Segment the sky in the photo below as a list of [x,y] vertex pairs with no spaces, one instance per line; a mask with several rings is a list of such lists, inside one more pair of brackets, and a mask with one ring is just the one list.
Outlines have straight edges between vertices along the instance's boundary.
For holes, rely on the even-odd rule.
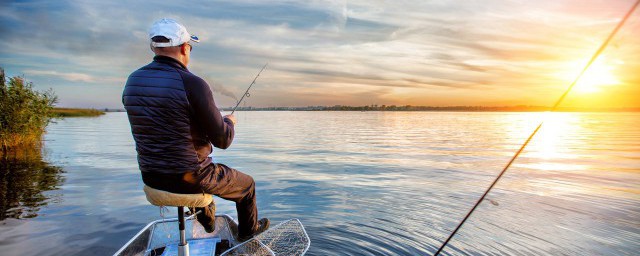
[[[230,92],[239,98],[263,65],[269,63],[243,105],[256,107],[285,106],[381,105],[470,106],[552,105],[635,1],[631,0],[541,0],[537,1],[493,0],[471,1],[428,0],[406,1],[292,1],[283,0],[177,1],[3,1],[0,11],[0,65],[9,76],[23,75],[39,90],[53,89],[59,98],[58,107],[122,108],[121,95],[128,74],[151,61],[153,55],[149,48],[148,28],[156,20],[166,17],[176,19],[202,40],[193,49],[189,70],[207,81],[212,88],[218,107],[235,106],[235,100],[223,92]],[[636,11],[567,99],[564,106],[595,107],[640,107],[640,9]]]

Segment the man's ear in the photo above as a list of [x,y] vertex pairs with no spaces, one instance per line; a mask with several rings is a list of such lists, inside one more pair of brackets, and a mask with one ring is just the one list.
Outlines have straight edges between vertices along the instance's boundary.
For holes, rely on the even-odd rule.
[[185,43],[180,46],[181,54],[183,55],[187,55],[189,50],[188,48],[188,44],[186,43]]

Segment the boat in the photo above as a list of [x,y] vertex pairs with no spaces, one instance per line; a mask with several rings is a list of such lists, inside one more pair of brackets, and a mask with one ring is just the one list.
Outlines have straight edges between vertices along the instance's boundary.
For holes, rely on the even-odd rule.
[[[310,240],[301,222],[297,219],[292,219],[281,222],[249,240],[241,242],[237,239],[238,223],[228,215],[216,215],[215,222],[215,230],[211,233],[206,233],[201,225],[195,219],[195,214],[185,218],[185,230],[190,256],[239,255],[304,255],[310,247]],[[169,256],[178,255],[178,246],[180,239],[178,224],[178,218],[165,218],[150,222],[113,255],[116,256]]]

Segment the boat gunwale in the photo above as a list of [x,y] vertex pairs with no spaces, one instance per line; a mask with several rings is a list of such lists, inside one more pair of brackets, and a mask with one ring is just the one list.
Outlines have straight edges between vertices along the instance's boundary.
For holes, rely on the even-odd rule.
[[[158,219],[153,221],[149,223],[143,228],[138,232],[126,243],[117,251],[113,254],[113,256],[117,256],[119,255],[130,245],[144,232],[149,229],[154,225],[158,223],[171,222],[178,221],[178,220],[177,216],[173,218],[168,218]],[[230,215],[226,214],[222,214],[220,215],[216,215],[216,217],[222,217],[234,222],[237,226],[237,223]],[[185,221],[190,220],[195,218],[196,213],[185,218]],[[153,230],[151,230],[152,234]],[[147,243],[147,247],[149,246]]]

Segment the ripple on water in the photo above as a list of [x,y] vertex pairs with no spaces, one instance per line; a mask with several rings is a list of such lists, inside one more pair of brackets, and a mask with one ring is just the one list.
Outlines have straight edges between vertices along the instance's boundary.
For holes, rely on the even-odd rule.
[[[237,138],[230,149],[214,151],[216,160],[251,174],[256,180],[260,215],[272,218],[274,223],[291,218],[300,218],[313,242],[308,255],[426,255],[435,251],[517,149],[541,118],[540,113],[353,112],[238,112]],[[636,113],[560,113],[546,122],[539,134],[453,239],[445,251],[447,255],[632,255],[640,249],[640,169],[640,115]],[[61,175],[64,180],[56,190],[45,190],[42,194],[53,199],[36,210],[38,217],[27,220],[6,219],[0,226],[0,250],[12,255],[113,253],[149,221],[160,218],[158,208],[148,205],[142,193],[135,152],[125,113],[109,113],[98,118],[61,120],[49,126],[45,144],[46,162],[65,170]],[[218,212],[236,216],[233,203],[217,199]]]

